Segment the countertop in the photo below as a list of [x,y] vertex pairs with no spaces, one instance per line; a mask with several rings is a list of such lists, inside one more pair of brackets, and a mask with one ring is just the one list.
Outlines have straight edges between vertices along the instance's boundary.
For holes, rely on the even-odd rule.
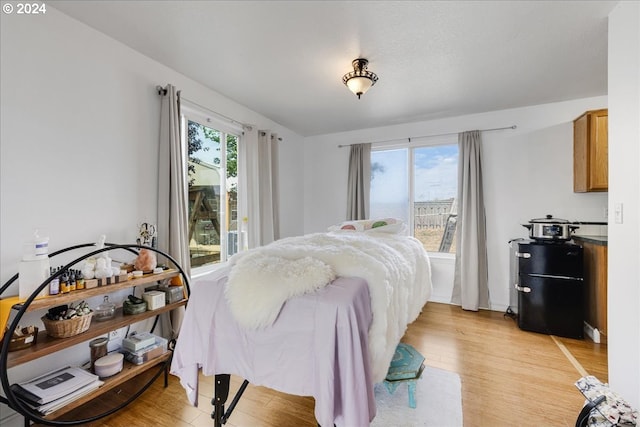
[[591,243],[599,245],[606,246],[608,245],[608,236],[604,235],[573,235],[572,238],[576,241],[580,241],[588,243]]

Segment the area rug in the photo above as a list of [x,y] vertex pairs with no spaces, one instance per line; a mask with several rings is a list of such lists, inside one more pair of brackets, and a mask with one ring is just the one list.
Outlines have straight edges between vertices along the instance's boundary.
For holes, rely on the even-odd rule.
[[421,377],[417,382],[415,396],[417,405],[415,409],[408,407],[408,387],[404,384],[400,384],[392,395],[381,382],[375,385],[375,395],[377,407],[377,414],[370,427],[461,427],[463,423],[461,393],[461,382],[458,374],[435,368],[426,366]]

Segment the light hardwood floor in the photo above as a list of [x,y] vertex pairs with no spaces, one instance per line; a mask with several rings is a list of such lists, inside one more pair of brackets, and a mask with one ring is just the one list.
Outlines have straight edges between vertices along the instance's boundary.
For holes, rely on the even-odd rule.
[[[493,311],[467,312],[456,306],[428,302],[419,318],[411,325],[402,341],[411,344],[425,356],[427,365],[459,373],[461,379],[464,426],[514,427],[573,426],[584,400],[573,384],[585,372],[607,382],[607,350],[605,344],[595,344],[589,341],[560,338],[520,330],[513,320]],[[165,389],[160,379],[136,401],[124,410],[92,424],[92,426],[124,427],[139,426],[214,426],[211,417],[212,379],[201,376],[199,405],[196,409],[187,403],[184,391],[175,377],[171,376],[169,387]],[[313,413],[314,403],[312,398],[287,395],[265,388],[250,385],[226,425],[230,427],[316,427]],[[242,383],[239,378],[232,378],[232,391]],[[562,345],[568,351],[569,357],[561,350]]]

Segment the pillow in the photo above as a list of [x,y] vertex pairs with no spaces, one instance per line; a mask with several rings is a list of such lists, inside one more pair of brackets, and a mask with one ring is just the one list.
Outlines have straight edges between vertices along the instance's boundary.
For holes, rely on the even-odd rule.
[[384,219],[362,220],[358,220],[346,221],[328,228],[328,231],[347,231],[370,232],[368,231],[382,232],[394,234],[399,234],[405,230],[404,223],[400,220],[393,218],[382,218]]
[[406,226],[403,222],[399,221],[398,222],[391,224],[382,225],[374,226],[370,229],[364,231],[367,233],[377,233],[379,232],[393,234],[406,234]]
[[334,226],[329,227],[328,231],[338,231],[342,230],[349,231],[364,231],[366,227],[366,223],[370,222],[367,220],[359,220],[357,221],[346,221]]

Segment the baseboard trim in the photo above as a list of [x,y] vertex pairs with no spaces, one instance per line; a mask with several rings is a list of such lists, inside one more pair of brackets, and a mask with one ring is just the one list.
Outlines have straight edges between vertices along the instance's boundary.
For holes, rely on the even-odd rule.
[[[428,302],[441,303],[451,305],[460,306],[460,304],[454,303],[451,302],[451,296],[445,296],[431,295]],[[509,307],[508,305],[496,304],[491,304],[490,308],[480,307],[480,310],[486,310],[500,312],[506,312]]]
[[452,305],[450,296],[447,297],[445,296],[431,295],[430,299],[429,297],[429,302],[442,303]]
[[589,337],[594,343],[601,343],[601,335],[598,329],[593,327],[585,321],[584,324],[584,331],[585,335]]

